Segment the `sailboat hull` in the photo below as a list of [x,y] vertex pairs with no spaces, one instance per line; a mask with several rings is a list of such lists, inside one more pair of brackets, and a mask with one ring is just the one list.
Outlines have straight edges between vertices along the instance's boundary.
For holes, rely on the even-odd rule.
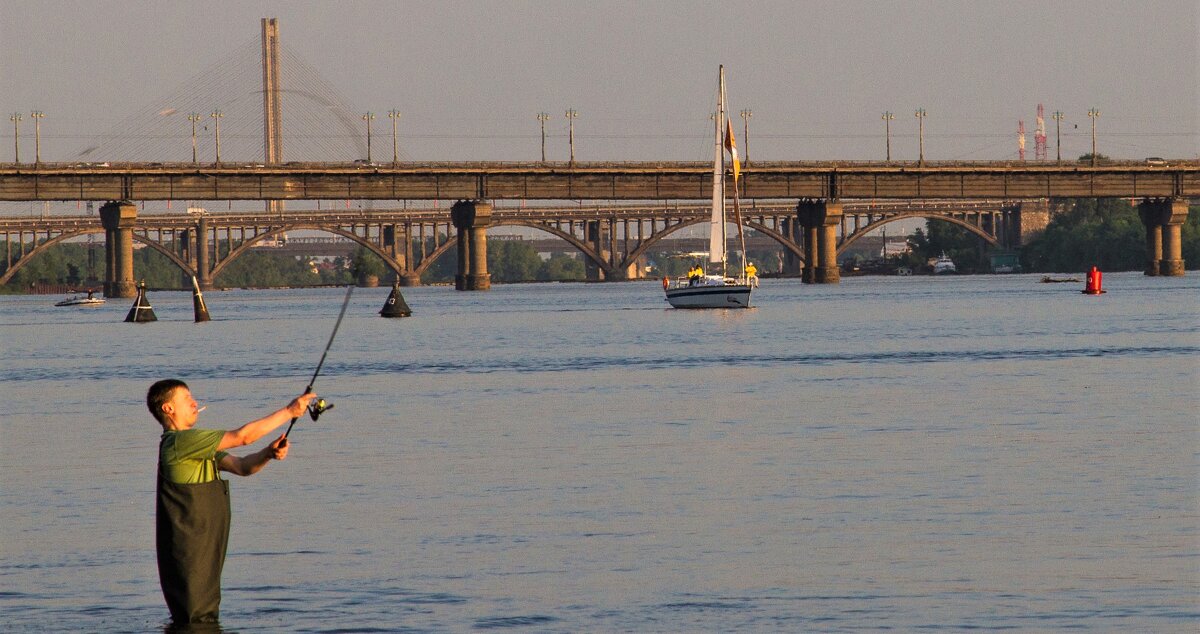
[[666,299],[673,308],[750,308],[751,287],[747,285],[726,285],[724,286],[683,286],[666,290]]

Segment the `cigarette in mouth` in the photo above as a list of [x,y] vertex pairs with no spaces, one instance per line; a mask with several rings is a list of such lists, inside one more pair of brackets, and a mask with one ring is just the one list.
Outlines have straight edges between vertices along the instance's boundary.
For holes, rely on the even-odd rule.
[[197,409],[197,413],[203,412],[207,407],[208,406],[201,406],[201,407]]

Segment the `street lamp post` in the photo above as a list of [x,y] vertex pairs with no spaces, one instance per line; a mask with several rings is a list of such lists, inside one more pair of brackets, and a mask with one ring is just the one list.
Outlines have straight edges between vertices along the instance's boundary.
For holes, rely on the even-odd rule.
[[197,151],[198,147],[197,142],[197,123],[202,117],[197,113],[194,112],[189,114],[187,118],[191,123],[192,156],[192,161],[195,165],[198,161],[198,155]]
[[1090,108],[1087,114],[1091,120],[1092,149],[1091,156],[1091,164],[1094,168],[1097,164],[1096,139],[1096,119],[1100,117],[1101,112],[1095,108]]
[[923,166],[924,164],[923,139],[923,121],[927,114],[923,108],[915,110],[915,115],[919,122],[919,164]]
[[573,109],[568,109],[565,114],[569,121],[569,137],[570,159],[570,163],[573,167],[575,163],[574,142],[574,135],[573,133],[574,121],[578,116],[579,113]]
[[882,118],[885,122],[886,155],[886,159],[889,163],[891,159],[890,146],[890,123],[894,118],[894,114],[889,111],[885,111],[882,115]]
[[388,116],[392,121],[393,158],[393,164],[398,163],[398,152],[397,129],[398,120],[400,119],[401,113],[397,110],[393,109],[388,112]]
[[541,160],[544,164],[546,161],[546,143],[545,124],[549,117],[548,113],[542,112],[538,112],[537,119],[539,120],[541,129]]
[[19,155],[19,123],[22,119],[22,115],[19,113],[13,113],[10,117],[10,121],[12,121],[14,125],[14,163],[20,164]]
[[1061,138],[1060,125],[1064,116],[1062,112],[1057,110],[1051,114],[1056,123],[1056,159],[1057,163],[1061,164]]
[[371,121],[375,118],[374,113],[368,112],[363,114],[361,118],[366,122],[367,158],[367,163],[372,163]]
[[745,166],[748,168],[750,164],[749,158],[748,139],[748,122],[753,114],[752,110],[744,109],[739,112],[744,121],[744,134]]
[[35,121],[35,166],[40,164],[40,120],[46,116],[42,111],[32,111],[30,116]]
[[209,115],[214,121],[215,143],[215,162],[219,164],[221,162],[220,153],[220,120],[225,115],[219,110],[215,110]]

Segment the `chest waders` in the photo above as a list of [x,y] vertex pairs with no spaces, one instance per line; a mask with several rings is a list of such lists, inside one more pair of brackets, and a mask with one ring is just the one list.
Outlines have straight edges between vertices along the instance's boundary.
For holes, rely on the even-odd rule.
[[171,482],[164,478],[160,469],[157,480],[156,503],[156,550],[161,587],[174,623],[213,623],[218,622],[221,578],[228,540],[231,516],[228,481],[219,478],[204,484],[182,484]]

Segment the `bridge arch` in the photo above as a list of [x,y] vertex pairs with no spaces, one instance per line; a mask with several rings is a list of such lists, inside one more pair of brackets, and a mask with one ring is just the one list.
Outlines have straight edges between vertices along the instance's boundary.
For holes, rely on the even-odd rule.
[[596,266],[607,274],[611,273],[612,266],[607,262],[602,260],[597,252],[585,242],[568,232],[547,224],[532,220],[506,220],[495,222],[488,228],[504,226],[521,226],[545,232],[563,240],[578,250]]
[[[22,258],[12,263],[11,267],[0,278],[0,285],[7,284],[18,271],[34,259],[38,255],[63,242],[73,238],[91,234],[105,234],[105,229],[90,229],[65,232],[39,244]],[[142,243],[162,254],[189,275],[194,275],[195,271],[179,256],[158,242],[137,233],[131,234],[135,241]]]
[[839,255],[856,241],[876,229],[893,222],[914,218],[921,218],[950,223],[961,227],[976,235],[994,247],[1001,246],[1000,240],[988,233],[980,227],[967,221],[950,216],[931,214],[914,210],[913,212],[903,212],[887,216],[866,225],[844,238],[838,246],[836,251]]
[[31,261],[38,255],[61,242],[77,237],[90,234],[104,234],[104,229],[97,230],[83,230],[66,232],[42,242],[19,259],[13,262],[0,278],[0,285],[7,284],[18,271]]
[[306,230],[331,234],[345,238],[363,247],[381,259],[397,276],[409,273],[419,276],[428,270],[436,260],[456,244],[455,240],[449,240],[437,247],[413,267],[410,262],[407,269],[391,257],[391,255],[370,240],[351,231],[314,223],[294,223],[273,228],[248,238],[239,244],[214,267],[211,274],[214,281],[227,265],[248,252],[255,244],[275,238],[288,232]]

